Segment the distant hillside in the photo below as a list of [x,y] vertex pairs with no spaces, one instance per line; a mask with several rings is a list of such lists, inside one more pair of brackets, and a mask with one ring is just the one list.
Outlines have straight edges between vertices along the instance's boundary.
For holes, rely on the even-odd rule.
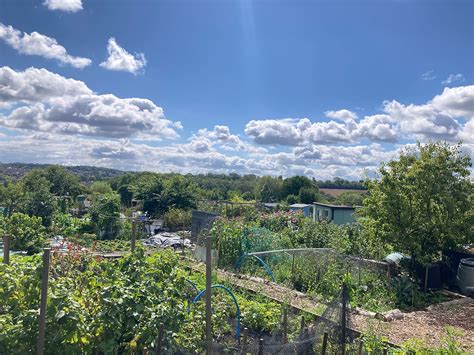
[[[63,166],[69,171],[79,177],[80,180],[86,184],[97,180],[101,180],[116,177],[125,174],[125,172],[120,170],[107,168],[88,166]],[[45,168],[51,165],[47,164],[16,163],[0,163],[0,176],[7,176],[14,180],[17,180],[32,170]]]

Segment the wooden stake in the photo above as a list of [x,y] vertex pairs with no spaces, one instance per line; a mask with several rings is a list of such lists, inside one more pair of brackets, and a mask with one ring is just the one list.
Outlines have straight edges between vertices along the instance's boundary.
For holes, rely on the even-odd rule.
[[363,353],[363,340],[359,340],[358,353],[358,355],[362,355]]
[[259,340],[259,348],[258,353],[259,355],[263,355],[264,344],[264,340],[265,339],[261,338]]
[[131,252],[134,253],[136,244],[136,237],[137,223],[136,219],[132,219],[132,223],[131,240]]
[[3,238],[3,263],[8,264],[10,263],[10,236],[6,235],[4,235]]
[[246,327],[244,327],[243,332],[242,349],[242,353],[245,354],[246,354],[247,343],[248,339],[248,328]]
[[328,334],[327,332],[324,332],[322,346],[322,350],[321,354],[324,355],[326,355],[327,350]]
[[345,353],[346,338],[347,316],[348,291],[347,284],[344,282],[342,285],[342,301],[341,322],[341,337],[342,355],[346,354]]
[[45,333],[46,323],[47,299],[48,282],[50,261],[50,248],[44,248],[43,259],[42,283],[41,288],[40,312],[39,319],[39,330],[37,342],[37,355],[41,355],[44,354]]
[[207,236],[206,239],[206,301],[206,351],[207,355],[212,355],[212,328],[211,324],[212,316],[211,300],[212,300],[211,296],[212,288],[211,290],[212,282],[212,266],[211,262],[212,252],[212,240],[211,236]]
[[162,345],[164,329],[164,324],[160,322],[159,331],[157,343],[156,350],[156,355],[161,355],[162,353]]
[[288,309],[286,305],[284,305],[283,314],[283,343],[286,344],[288,343]]
[[300,329],[300,334],[303,334],[303,332],[305,328],[305,320],[303,315],[301,316]]
[[428,284],[429,268],[430,267],[426,266],[425,271],[424,289],[424,292],[427,292]]

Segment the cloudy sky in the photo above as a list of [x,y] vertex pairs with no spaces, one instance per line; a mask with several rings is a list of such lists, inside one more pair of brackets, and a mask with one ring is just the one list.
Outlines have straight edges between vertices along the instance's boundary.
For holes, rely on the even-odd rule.
[[271,0],[263,1],[241,0],[129,0],[7,0],[0,2],[0,161],[90,165],[138,170],[193,172],[230,172],[288,176],[301,173],[320,180],[340,176],[358,180],[375,170],[380,162],[394,157],[401,148],[415,142],[432,140],[463,141],[465,151],[472,155],[474,150],[474,2],[467,0],[398,0],[328,1]]

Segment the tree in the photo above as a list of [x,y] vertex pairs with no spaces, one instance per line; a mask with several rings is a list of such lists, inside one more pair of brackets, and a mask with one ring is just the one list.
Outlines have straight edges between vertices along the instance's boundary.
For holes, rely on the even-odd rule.
[[130,191],[132,191],[135,199],[143,200],[143,207],[144,211],[152,215],[163,213],[165,207],[161,198],[162,193],[164,188],[162,178],[156,174],[150,173],[144,173],[139,175],[135,181],[129,186]]
[[52,193],[50,192],[51,184],[44,176],[37,176],[33,182],[32,176],[26,176],[21,181],[25,194],[25,201],[22,210],[24,212],[31,216],[41,217],[43,225],[47,227],[51,225],[52,220],[52,216],[56,208],[56,202]]
[[307,204],[311,204],[318,200],[318,195],[315,189],[313,188],[301,188],[298,195],[299,199],[300,202],[303,203]]
[[23,183],[27,186],[29,190],[32,190],[37,179],[44,178],[49,182],[49,188],[51,193],[56,196],[69,196],[73,198],[82,193],[83,188],[78,178],[63,167],[59,166],[50,166],[44,169],[36,169],[25,175],[22,179]]
[[362,206],[364,198],[364,194],[359,192],[354,192],[348,191],[343,193],[336,198],[335,203],[340,205],[355,206]]
[[315,182],[304,176],[295,176],[286,179],[283,181],[282,190],[282,194],[281,198],[285,199],[289,195],[293,195],[298,196],[302,188],[313,189],[317,195],[319,191]]
[[170,208],[174,208],[185,209],[195,208],[196,204],[196,192],[197,186],[188,178],[181,175],[173,175],[170,179],[166,180],[164,184],[164,189],[161,196],[161,201],[164,206],[164,211],[166,211]]
[[286,203],[290,205],[294,204],[298,202],[298,196],[292,195],[288,195],[286,198]]
[[118,194],[114,193],[109,193],[97,197],[94,201],[89,211],[94,228],[97,236],[102,239],[112,239],[116,238],[120,231],[121,222],[120,221],[120,198]]
[[265,202],[277,202],[280,198],[282,190],[282,180],[269,176],[265,176],[260,178],[255,187],[255,197],[258,201]]
[[90,190],[92,194],[105,194],[112,193],[113,191],[109,183],[108,183],[104,181],[96,181],[90,186]]
[[42,221],[40,217],[31,216],[21,213],[14,212],[9,218],[4,217],[0,217],[0,233],[9,235],[11,238],[11,249],[16,250],[27,251],[28,254],[33,254],[39,252],[45,245],[46,230],[42,224]]
[[403,151],[399,158],[381,166],[379,180],[368,181],[368,194],[361,212],[364,217],[362,221],[368,230],[372,230],[375,237],[390,244],[398,251],[410,254],[414,262],[428,263],[438,258],[441,252],[446,249],[456,248],[464,243],[473,242],[473,184],[470,179],[471,160],[469,156],[462,154],[460,144],[452,145],[442,142],[437,142],[424,145],[418,143],[416,149]]
[[6,217],[10,217],[14,212],[18,212],[25,203],[25,193],[20,183],[14,183],[10,181],[6,181],[4,184],[0,184],[0,206],[4,208],[3,215]]

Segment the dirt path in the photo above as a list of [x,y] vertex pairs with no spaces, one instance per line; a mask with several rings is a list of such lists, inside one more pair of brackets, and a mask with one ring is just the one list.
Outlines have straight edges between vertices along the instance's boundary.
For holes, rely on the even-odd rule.
[[[464,298],[431,306],[425,311],[420,311],[405,313],[403,319],[386,322],[380,321],[358,314],[351,314],[351,322],[356,331],[364,332],[370,325],[375,325],[378,331],[388,338],[390,343],[401,345],[405,341],[415,338],[423,340],[428,346],[435,347],[443,345],[443,339],[446,335],[445,327],[450,326],[462,331],[465,335],[459,340],[466,351],[474,353],[474,300],[470,298]],[[234,285],[265,296],[278,302],[286,302],[292,307],[318,316],[322,314],[326,306],[306,294],[281,286],[269,281],[259,278],[236,274],[218,269],[217,274],[219,279],[224,280]],[[201,263],[190,263],[191,267],[200,272],[204,273],[205,265]]]
[[[443,340],[446,336],[445,327],[450,326],[462,331],[464,335],[460,340],[466,351],[474,353],[474,300],[470,298],[463,298],[431,306],[425,311],[417,311],[404,314],[404,318],[390,322],[380,322],[374,325],[393,343],[400,344],[412,338],[421,339],[428,345],[432,347],[437,347],[443,345]],[[366,329],[371,320],[364,316],[360,315],[353,315],[351,319],[357,329],[362,330]]]

